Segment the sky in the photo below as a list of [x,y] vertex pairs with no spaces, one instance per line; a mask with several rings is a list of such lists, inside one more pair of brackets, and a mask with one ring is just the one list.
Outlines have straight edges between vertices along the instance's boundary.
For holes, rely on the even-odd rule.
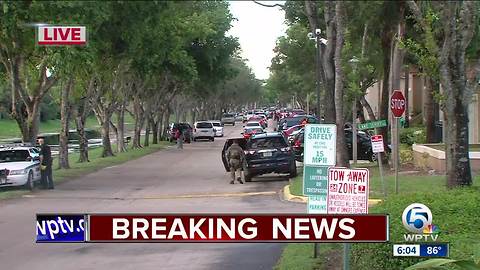
[[[238,37],[241,49],[241,56],[248,60],[248,64],[256,75],[257,79],[266,79],[270,76],[268,68],[271,64],[271,60],[274,55],[273,50],[275,46],[277,38],[285,33],[286,27],[284,23],[284,12],[278,7],[265,7],[257,4],[252,1],[229,1],[230,5],[230,11],[237,20],[233,22],[232,27],[229,32],[230,35]],[[277,3],[282,3],[285,1],[259,1],[270,5]]]

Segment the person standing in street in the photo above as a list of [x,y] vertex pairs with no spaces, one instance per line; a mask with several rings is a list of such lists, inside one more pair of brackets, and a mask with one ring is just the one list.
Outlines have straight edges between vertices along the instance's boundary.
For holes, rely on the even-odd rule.
[[[234,184],[235,180],[238,180],[240,184],[244,184],[244,177],[243,168],[246,161],[245,159],[245,155],[237,140],[234,140],[232,144],[227,150],[226,155],[229,167],[230,167],[231,179],[232,179],[230,183],[230,184]],[[236,178],[236,174],[238,172],[239,176],[240,177]]]
[[52,158],[51,151],[50,147],[46,144],[43,138],[39,138],[38,142],[40,146],[40,155],[41,177],[41,182],[44,189],[54,189],[54,185],[52,175]]
[[177,141],[177,149],[183,149],[183,144],[184,138],[183,131],[179,128],[181,127],[179,127],[176,132],[175,136]]

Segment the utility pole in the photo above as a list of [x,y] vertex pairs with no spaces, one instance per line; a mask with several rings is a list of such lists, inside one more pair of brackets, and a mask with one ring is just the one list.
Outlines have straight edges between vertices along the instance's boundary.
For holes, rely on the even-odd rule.
[[320,91],[321,78],[322,74],[321,73],[321,48],[320,33],[321,33],[320,29],[316,29],[315,33],[316,41],[316,96],[317,106],[316,110],[317,116],[320,119],[322,115],[321,106],[321,89]]
[[[352,108],[352,152],[353,162],[354,168],[357,164],[357,144],[357,125],[356,121],[357,115],[357,97],[355,96],[353,101]],[[352,65],[354,73],[355,72],[357,72],[357,67],[359,60],[355,57],[353,57],[353,58],[348,61]]]

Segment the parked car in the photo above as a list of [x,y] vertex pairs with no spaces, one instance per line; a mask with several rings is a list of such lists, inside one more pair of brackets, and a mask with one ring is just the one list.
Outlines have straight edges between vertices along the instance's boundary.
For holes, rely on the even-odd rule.
[[35,147],[21,144],[19,145],[8,145],[0,146],[0,170],[4,172],[0,178],[0,187],[11,186],[24,186],[26,189],[33,190],[35,183],[41,180],[39,150]]
[[253,128],[255,127],[264,129],[263,125],[258,121],[250,121],[246,123],[244,127],[247,128]]
[[319,123],[318,119],[316,117],[309,115],[300,115],[302,116],[288,117],[284,118],[279,121],[278,121],[276,129],[278,131],[288,130],[287,129],[296,125],[300,125],[302,121],[307,117],[308,123]]
[[230,169],[226,157],[226,151],[233,142],[233,140],[238,140],[240,146],[244,149],[246,160],[245,177],[245,181],[250,182],[254,176],[270,173],[289,174],[289,177],[293,178],[297,175],[297,171],[294,154],[291,148],[287,143],[283,135],[275,132],[276,133],[270,133],[256,134],[252,136],[248,140],[244,138],[228,139],[227,140],[222,151],[222,160],[227,173]]
[[258,127],[254,127],[252,128],[245,128],[242,134],[246,140],[247,139],[251,137],[251,136],[255,134],[259,134],[264,133],[264,132],[263,128]]
[[242,122],[244,118],[244,114],[242,113],[238,113],[235,117],[235,121],[240,122],[241,120]]
[[294,131],[297,131],[303,128],[305,126],[301,125],[297,125],[293,126],[289,128],[288,129],[283,131],[284,135],[288,138]]
[[224,124],[230,124],[234,126],[235,126],[235,115],[232,113],[224,113],[221,119],[221,122]]
[[215,120],[211,120],[213,121],[210,121],[213,125],[216,137],[222,137],[224,136],[223,123],[221,121]]
[[[377,156],[372,150],[370,138],[369,134],[360,131],[357,135],[357,160],[365,160],[376,161]],[[297,161],[303,161],[304,151],[304,128],[294,136],[294,137],[290,139],[289,144],[291,145]],[[349,152],[349,159],[353,159],[352,132],[350,129],[345,129],[345,138],[348,154]]]
[[199,121],[194,123],[193,136],[193,140],[196,141],[199,139],[209,139],[210,141],[214,141],[215,133],[214,128],[212,123],[208,121]]
[[184,136],[184,141],[187,143],[191,143],[192,137],[192,132],[193,130],[190,124],[188,123],[172,123],[169,128],[168,131],[169,141],[171,142],[176,141],[175,135],[178,129],[180,129]]

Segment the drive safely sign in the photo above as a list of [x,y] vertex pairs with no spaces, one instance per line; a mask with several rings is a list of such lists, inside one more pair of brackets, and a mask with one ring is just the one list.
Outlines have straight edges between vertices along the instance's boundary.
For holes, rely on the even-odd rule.
[[328,182],[329,184],[327,200],[328,214],[368,214],[369,177],[369,173],[368,169],[351,169],[334,167],[330,167],[328,171]]
[[332,124],[309,124],[305,126],[304,147],[304,165],[323,166],[334,166],[336,162],[336,125]]

